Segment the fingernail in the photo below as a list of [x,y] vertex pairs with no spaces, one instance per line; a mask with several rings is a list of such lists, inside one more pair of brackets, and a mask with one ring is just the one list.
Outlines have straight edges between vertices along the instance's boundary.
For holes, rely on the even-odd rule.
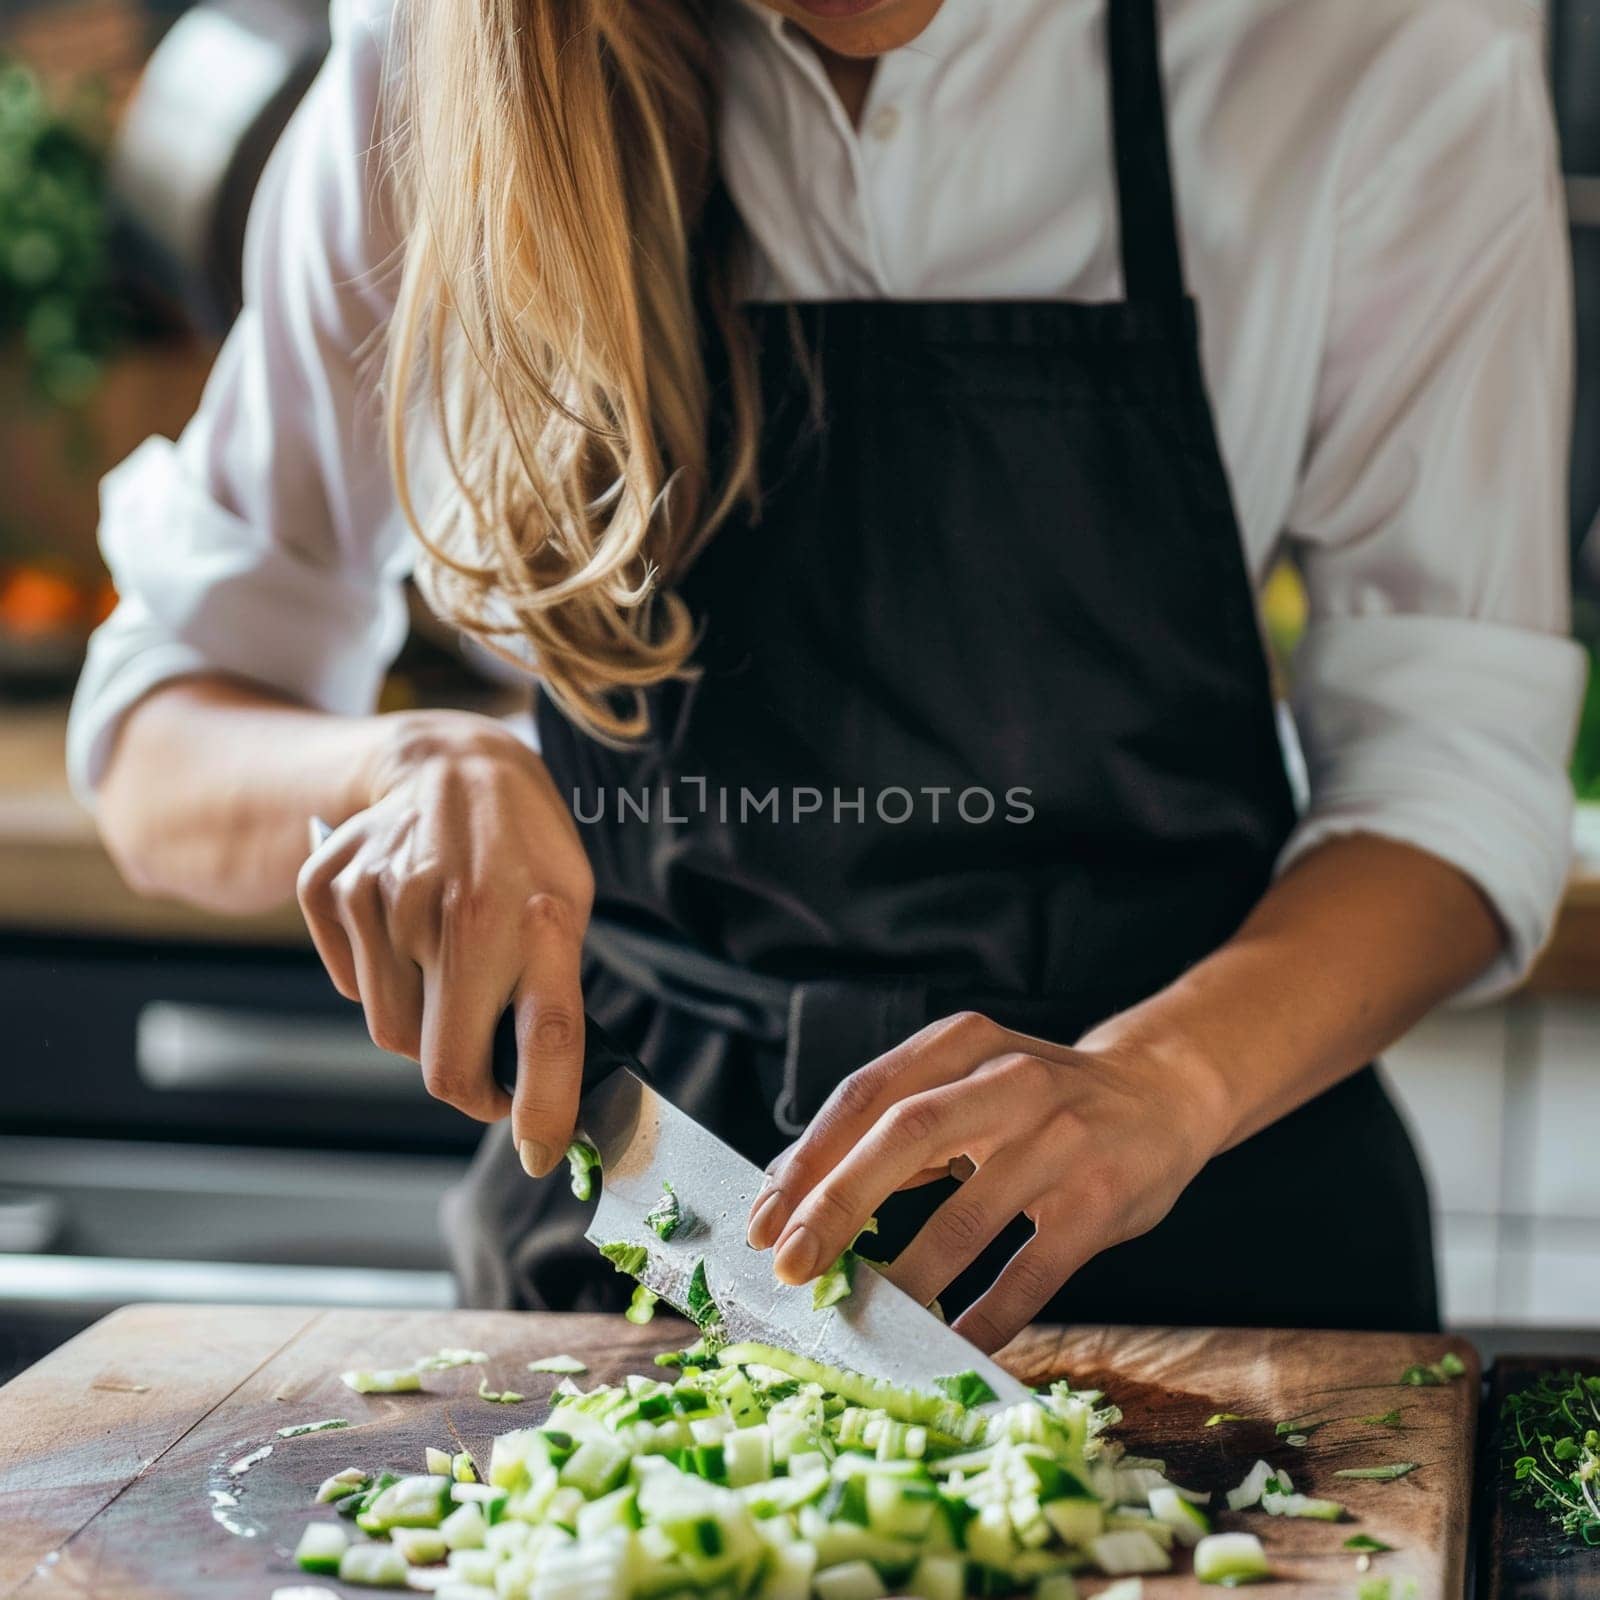
[[750,1246],[758,1250],[764,1249],[774,1242],[780,1229],[782,1195],[780,1189],[768,1187],[758,1195],[751,1212],[747,1228],[747,1240]]
[[538,1141],[524,1138],[518,1145],[519,1156],[522,1166],[529,1176],[537,1178],[543,1177],[550,1169],[552,1164],[549,1148]]
[[775,1274],[785,1281],[798,1284],[808,1281],[814,1273],[817,1265],[819,1252],[817,1241],[809,1228],[801,1224],[790,1234],[775,1258],[774,1265]]

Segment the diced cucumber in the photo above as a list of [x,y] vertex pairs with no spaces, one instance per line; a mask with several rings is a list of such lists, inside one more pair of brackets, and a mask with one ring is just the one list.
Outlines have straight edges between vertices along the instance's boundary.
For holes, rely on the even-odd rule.
[[403,1478],[384,1489],[364,1515],[367,1520],[357,1519],[360,1526],[381,1530],[398,1527],[437,1527],[447,1513],[450,1503],[451,1479],[427,1474]]
[[371,1479],[360,1468],[345,1468],[323,1480],[316,1494],[316,1503],[327,1504],[342,1500],[366,1488]]
[[563,1486],[578,1489],[585,1499],[600,1497],[618,1486],[627,1473],[630,1455],[626,1446],[615,1440],[596,1437],[581,1443],[560,1469],[559,1481]]
[[450,1550],[482,1549],[485,1545],[488,1524],[479,1505],[471,1502],[457,1505],[444,1519],[439,1530]]
[[872,1565],[865,1561],[851,1561],[817,1571],[812,1580],[812,1588],[817,1600],[882,1600],[889,1592],[882,1579]]
[[499,1559],[496,1553],[483,1549],[465,1549],[451,1552],[448,1558],[448,1567],[453,1579],[463,1583],[491,1587],[495,1585]]
[[410,1566],[425,1566],[443,1562],[448,1554],[448,1545],[443,1529],[397,1528],[390,1533],[391,1542]]
[[733,1487],[741,1487],[772,1478],[773,1458],[771,1430],[764,1424],[733,1431],[723,1441],[727,1484]]
[[1258,1460],[1238,1486],[1228,1491],[1226,1497],[1229,1509],[1235,1511],[1244,1510],[1259,1504],[1263,1493],[1275,1476],[1274,1470],[1266,1461]]
[[961,1557],[954,1555],[925,1555],[918,1560],[909,1579],[903,1587],[905,1593],[921,1600],[961,1600],[965,1592],[966,1563]]
[[400,1551],[388,1543],[350,1545],[340,1559],[337,1575],[341,1582],[370,1587],[404,1588],[408,1581],[408,1565]]
[[581,1360],[568,1354],[560,1353],[528,1362],[527,1369],[531,1372],[564,1375],[582,1374],[588,1371],[587,1365]]
[[1064,1571],[1047,1575],[1036,1582],[1033,1591],[1033,1600],[1079,1600],[1076,1584],[1072,1576]]
[[452,1457],[449,1452],[430,1446],[425,1448],[425,1470],[430,1476],[452,1476]]
[[1210,1521],[1204,1512],[1184,1497],[1171,1485],[1149,1489],[1148,1496],[1150,1511],[1157,1521],[1171,1528],[1178,1542],[1186,1547],[1192,1548],[1211,1531]]
[[398,1369],[352,1370],[341,1374],[341,1382],[361,1394],[417,1392],[422,1388],[420,1374],[413,1368]]
[[816,1565],[816,1553],[812,1547],[796,1539],[767,1553],[755,1600],[810,1600]]
[[1045,1503],[1041,1508],[1044,1516],[1062,1542],[1068,1545],[1085,1545],[1104,1530],[1105,1514],[1098,1501],[1086,1498],[1062,1498]]
[[458,1483],[474,1484],[479,1481],[476,1466],[470,1453],[464,1450],[455,1454],[451,1461],[449,1475]]
[[1345,1514],[1345,1507],[1336,1501],[1308,1496],[1302,1493],[1278,1493],[1269,1491],[1262,1494],[1261,1507],[1268,1515],[1335,1522],[1342,1520]]
[[333,1575],[338,1572],[341,1557],[349,1545],[349,1538],[344,1528],[336,1523],[311,1523],[306,1526],[294,1551],[294,1561],[304,1571]]
[[1270,1576],[1270,1570],[1263,1547],[1256,1536],[1246,1533],[1211,1534],[1200,1541],[1194,1552],[1194,1572],[1199,1581],[1210,1584],[1234,1585],[1264,1580]]
[[488,1526],[494,1526],[502,1520],[510,1500],[509,1491],[490,1485],[473,1482],[458,1482],[453,1483],[449,1496],[455,1505],[476,1504]]
[[1171,1569],[1171,1559],[1167,1552],[1148,1531],[1130,1529],[1102,1533],[1089,1541],[1088,1548],[1091,1559],[1100,1570],[1110,1576],[1161,1572]]

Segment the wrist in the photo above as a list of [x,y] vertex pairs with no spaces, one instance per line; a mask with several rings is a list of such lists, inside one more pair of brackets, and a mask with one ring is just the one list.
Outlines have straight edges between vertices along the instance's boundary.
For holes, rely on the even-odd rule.
[[524,763],[533,758],[533,751],[510,729],[495,719],[475,713],[445,709],[430,709],[387,714],[374,719],[374,737],[357,769],[355,811],[372,805],[417,771],[436,761],[460,762],[475,759],[513,759]]
[[1155,999],[1116,1016],[1090,1030],[1074,1047],[1080,1051],[1127,1063],[1158,1081],[1174,1102],[1184,1128],[1191,1134],[1201,1165],[1233,1144],[1240,1118],[1233,1084],[1217,1057],[1205,1047],[1195,1031],[1175,1018],[1163,1016]]

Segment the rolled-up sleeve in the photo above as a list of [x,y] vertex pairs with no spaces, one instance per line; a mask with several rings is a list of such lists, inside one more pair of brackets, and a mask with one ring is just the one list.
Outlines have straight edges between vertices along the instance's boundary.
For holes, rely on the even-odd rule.
[[410,562],[410,543],[389,482],[377,395],[381,334],[392,305],[394,235],[377,156],[386,13],[375,0],[334,6],[334,49],[266,168],[253,206],[246,245],[245,304],[212,370],[199,410],[177,443],[153,437],[106,477],[102,487],[100,540],[120,603],[92,639],[69,723],[68,763],[75,790],[90,803],[123,718],[139,700],[165,681],[204,672],[246,678],[310,706],[348,714],[370,710],[406,628],[402,582]]
[[[1407,842],[1450,863],[1479,885],[1507,932],[1504,954],[1469,992],[1476,999],[1504,990],[1525,972],[1549,934],[1569,867],[1572,802],[1566,767],[1586,669],[1569,630],[1566,494],[1573,325],[1565,218],[1535,27],[1456,23],[1415,39],[1416,60],[1396,59],[1349,151],[1315,424],[1291,521],[1290,550],[1305,576],[1311,619],[1294,667],[1294,707],[1309,779],[1310,805],[1282,858],[1285,866],[1331,836],[1366,832]],[[1416,83],[1438,86],[1418,100]]]

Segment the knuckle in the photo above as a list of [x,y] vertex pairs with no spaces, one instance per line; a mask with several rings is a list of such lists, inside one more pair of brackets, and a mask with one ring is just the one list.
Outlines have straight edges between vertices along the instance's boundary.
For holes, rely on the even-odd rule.
[[1004,1059],[1003,1070],[1009,1082],[1031,1100],[1041,1100],[1050,1093],[1054,1085],[1054,1076],[1051,1067],[1041,1057],[1023,1052],[1013,1052]]
[[414,1043],[407,1028],[397,1019],[387,1015],[368,1016],[368,1032],[373,1042],[381,1049],[392,1054],[405,1055],[415,1055]]
[[814,1219],[825,1228],[836,1227],[846,1227],[854,1218],[854,1207],[832,1186],[825,1185],[813,1193],[810,1208]]
[[982,1350],[989,1351],[996,1349],[1004,1342],[1002,1329],[989,1312],[975,1306],[963,1315],[961,1331],[968,1340]]
[[886,1115],[884,1121],[886,1134],[893,1141],[899,1143],[924,1144],[934,1139],[940,1130],[942,1120],[936,1107],[925,1095],[898,1102]]
[[839,1084],[834,1092],[834,1113],[835,1117],[850,1118],[864,1116],[872,1107],[877,1095],[877,1083],[864,1067],[852,1073]]
[[1014,1287],[1018,1294],[1032,1304],[1042,1304],[1060,1285],[1052,1266],[1037,1255],[1024,1253],[1015,1258],[1008,1270]]
[[564,1052],[574,1047],[577,1041],[579,1028],[575,1014],[559,1006],[543,1006],[536,1011],[532,1032],[533,1042],[538,1049],[554,1053]]
[[480,885],[463,878],[452,876],[443,882],[438,891],[439,910],[443,920],[454,925],[477,926],[486,921],[493,908],[493,896]]
[[939,1212],[940,1230],[947,1245],[959,1248],[976,1244],[985,1234],[986,1216],[982,1208],[971,1200],[959,1194],[946,1202]]
[[1001,1029],[984,1014],[970,1010],[966,1010],[955,1014],[948,1020],[947,1030],[959,1038],[980,1046],[1000,1036]]
[[559,895],[541,891],[528,896],[522,905],[521,916],[523,926],[530,931],[541,931],[560,936],[576,934],[576,918],[572,907]]

